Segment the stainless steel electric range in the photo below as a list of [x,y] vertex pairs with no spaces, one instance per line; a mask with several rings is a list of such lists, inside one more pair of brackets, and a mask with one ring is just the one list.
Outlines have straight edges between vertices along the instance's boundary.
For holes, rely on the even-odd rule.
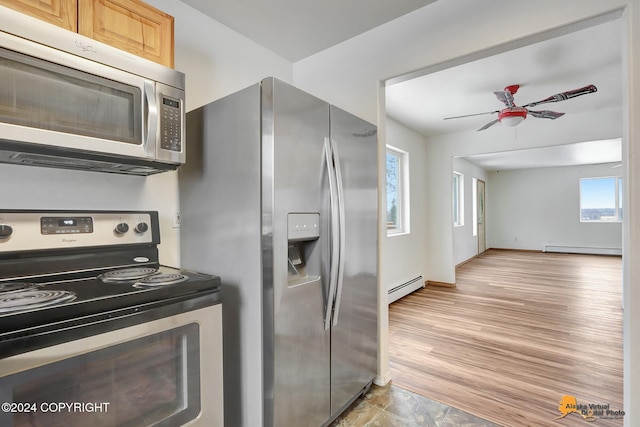
[[160,241],[158,212],[149,211],[0,211],[0,425],[7,426],[187,426],[222,426],[222,328],[220,282],[218,277],[159,265],[158,252]]

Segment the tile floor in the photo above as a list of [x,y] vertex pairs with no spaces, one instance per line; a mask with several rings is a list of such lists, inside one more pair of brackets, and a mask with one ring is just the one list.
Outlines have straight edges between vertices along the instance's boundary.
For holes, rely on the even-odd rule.
[[368,393],[358,399],[337,419],[329,427],[468,427],[499,427],[498,425],[441,403],[437,402],[395,386],[390,383],[382,388],[373,384]]

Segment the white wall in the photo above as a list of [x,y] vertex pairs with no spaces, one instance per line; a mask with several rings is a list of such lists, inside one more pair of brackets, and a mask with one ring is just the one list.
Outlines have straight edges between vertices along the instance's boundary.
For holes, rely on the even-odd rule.
[[174,212],[177,208],[177,181],[175,172],[169,172],[144,178],[140,177],[88,172],[0,164],[0,179],[4,193],[2,204],[3,209],[50,209],[129,210],[158,210],[161,223],[161,237],[160,254],[162,263],[175,266],[179,259],[176,251],[178,231],[172,228],[171,219]]
[[[172,219],[179,206],[177,172],[170,172],[148,177],[136,177],[89,172],[61,170],[0,164],[0,180],[3,190],[2,209],[100,209],[159,210],[161,225],[160,261],[167,265],[179,265],[179,230],[172,227]],[[292,81],[292,64],[255,43],[178,1],[168,0],[148,0],[149,3],[175,17],[176,68],[186,74],[186,97],[189,110],[254,83],[267,76],[274,75],[286,81]]]
[[266,77],[273,76],[288,82],[292,81],[293,72],[292,63],[240,34],[183,3],[175,0],[146,0],[146,2],[174,17],[175,47],[175,68],[186,74],[187,110],[189,111],[255,83]]
[[619,174],[619,169],[612,169],[612,164],[566,167],[558,167],[502,171],[490,173],[487,188],[487,234],[489,247],[534,250],[543,250],[545,244],[577,246],[599,248],[622,248],[622,223],[584,223],[579,220],[580,201],[579,186],[580,178],[612,176]]
[[[427,276],[427,256],[426,223],[425,216],[427,209],[425,189],[428,185],[425,168],[426,148],[426,139],[416,132],[389,118],[386,122],[386,138],[387,144],[407,152],[409,156],[410,208],[410,232],[396,235],[384,236],[385,242],[380,262],[380,280],[384,289],[388,290],[419,275]],[[382,203],[386,207],[386,193],[380,195],[385,199]]]
[[[452,170],[464,174],[464,218],[463,225],[459,226],[453,226],[453,262],[455,266],[477,255],[478,253],[478,236],[473,236],[473,223],[475,222],[473,216],[473,178],[479,179],[485,181],[486,186],[485,191],[486,195],[489,185],[487,182],[487,172],[483,169],[467,160],[460,158],[452,158]],[[452,218],[449,223],[452,224]]]

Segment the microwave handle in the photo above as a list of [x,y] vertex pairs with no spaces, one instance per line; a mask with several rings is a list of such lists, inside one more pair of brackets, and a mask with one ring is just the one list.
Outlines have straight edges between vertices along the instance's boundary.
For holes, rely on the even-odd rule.
[[157,100],[155,94],[155,85],[153,81],[145,80],[144,85],[144,110],[145,118],[144,122],[146,126],[146,130],[143,143],[145,154],[148,157],[155,158],[155,142],[157,130],[158,112]]

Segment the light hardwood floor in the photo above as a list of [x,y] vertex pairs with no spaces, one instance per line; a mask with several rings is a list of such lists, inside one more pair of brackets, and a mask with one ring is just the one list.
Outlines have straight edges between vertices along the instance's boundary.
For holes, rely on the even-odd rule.
[[587,423],[577,412],[560,419],[559,402],[564,395],[575,397],[578,404],[608,404],[610,410],[623,410],[622,299],[621,258],[615,257],[494,250],[488,250],[485,254],[457,268],[457,287],[452,289],[428,286],[392,304],[389,309],[390,363],[393,384],[424,396],[505,426],[623,426],[623,419],[605,419],[606,413]]

